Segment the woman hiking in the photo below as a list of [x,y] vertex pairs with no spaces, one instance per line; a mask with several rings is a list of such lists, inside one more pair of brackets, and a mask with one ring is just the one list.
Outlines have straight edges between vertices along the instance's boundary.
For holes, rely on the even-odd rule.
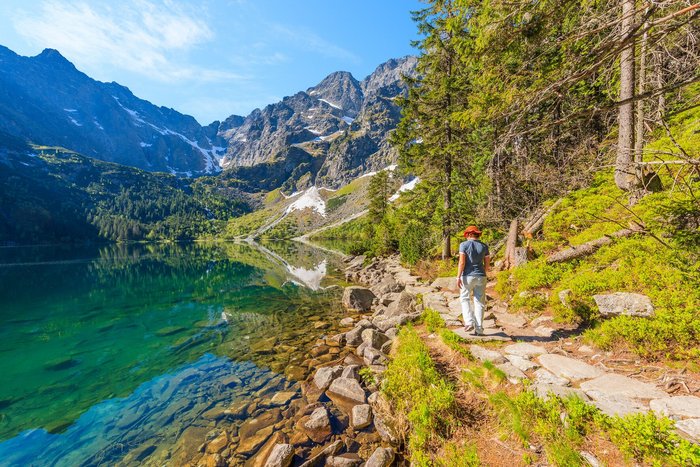
[[459,261],[457,279],[457,285],[460,290],[460,299],[466,332],[474,332],[474,335],[483,335],[483,317],[485,306],[485,292],[487,280],[486,276],[490,268],[490,253],[487,245],[479,241],[482,232],[475,225],[469,225],[463,233],[466,240],[459,245]]

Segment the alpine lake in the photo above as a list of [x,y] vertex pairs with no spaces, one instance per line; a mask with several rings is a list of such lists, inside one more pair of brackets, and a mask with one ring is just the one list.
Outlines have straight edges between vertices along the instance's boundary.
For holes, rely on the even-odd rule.
[[189,460],[215,424],[213,415],[227,408],[248,406],[247,418],[264,412],[264,407],[254,408],[278,392],[296,392],[311,370],[302,364],[309,349],[320,337],[333,332],[343,315],[341,303],[342,261],[338,255],[297,242],[278,242],[261,245],[244,243],[182,244],[126,244],[91,246],[0,247],[0,464],[24,466],[135,465],[179,465]]

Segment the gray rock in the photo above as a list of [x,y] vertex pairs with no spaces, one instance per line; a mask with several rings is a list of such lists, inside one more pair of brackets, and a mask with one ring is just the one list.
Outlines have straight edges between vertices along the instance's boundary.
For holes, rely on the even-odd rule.
[[494,363],[501,363],[505,362],[504,356],[499,352],[494,350],[490,350],[478,345],[470,345],[470,351],[474,357],[481,361],[490,361]]
[[289,444],[276,444],[273,448],[265,464],[265,467],[288,467],[291,463],[294,456],[294,447]]
[[689,419],[683,420],[676,422],[676,429],[686,435],[687,437],[696,442],[700,442],[700,418],[693,419]]
[[342,449],[343,445],[343,440],[337,440],[327,446],[319,453],[310,459],[300,465],[299,467],[314,467],[323,466],[327,458],[335,455]]
[[584,354],[593,355],[595,352],[595,350],[591,347],[587,345],[581,345],[578,349],[579,352]]
[[405,291],[401,292],[396,301],[394,301],[388,305],[387,310],[384,315],[389,318],[411,313],[414,311],[415,305],[414,295]]
[[364,318],[357,322],[356,327],[358,327],[362,329],[365,329],[374,327],[370,320],[367,319],[363,317]]
[[674,397],[667,397],[659,399],[651,400],[650,405],[650,409],[655,412],[673,419],[692,418],[700,418],[700,398],[693,396],[678,396]]
[[392,341],[397,336],[398,332],[399,331],[395,328],[390,328],[385,331],[385,335],[391,339]]
[[382,352],[371,347],[368,347],[364,349],[362,356],[366,365],[383,364],[387,362],[388,360],[385,354],[382,353]]
[[313,430],[330,427],[330,420],[327,409],[324,407],[317,407],[312,413],[307,420],[304,425],[307,429]]
[[573,382],[576,381],[595,378],[604,375],[603,371],[584,362],[571,358],[554,354],[545,354],[540,356],[538,360],[542,366],[559,377],[565,378]]
[[361,404],[353,407],[352,412],[352,424],[355,429],[360,430],[368,426],[372,423],[372,410],[370,405],[366,404]]
[[382,347],[389,339],[385,334],[381,332],[374,329],[364,329],[361,335],[363,342],[367,344],[368,346],[377,350],[380,350]]
[[334,366],[332,367],[322,367],[317,370],[314,376],[314,383],[319,389],[324,390],[328,388],[333,380],[339,376],[342,372],[343,368],[339,366]]
[[570,382],[569,380],[555,375],[549,371],[543,368],[539,368],[534,372],[534,376],[536,383],[541,384],[561,386],[569,386]]
[[517,368],[524,372],[534,368],[537,368],[539,365],[527,359],[517,355],[506,354],[506,357],[511,364]]
[[654,308],[649,298],[645,295],[635,293],[619,292],[609,294],[599,294],[592,296],[597,305],[602,316],[629,315],[629,316],[650,317],[654,315]]
[[559,292],[558,295],[559,300],[562,305],[567,308],[570,308],[569,298],[571,293],[571,289],[564,289]]
[[654,385],[633,379],[619,374],[609,373],[583,383],[579,386],[593,399],[616,397],[624,397],[632,399],[644,400],[659,399],[667,397],[666,393],[656,388]]
[[345,288],[342,299],[342,302],[346,309],[360,311],[369,311],[371,308],[373,300],[376,298],[375,294],[367,288],[355,286]]
[[325,467],[359,467],[363,462],[361,458],[355,454],[344,454],[337,456],[331,456],[327,458],[325,463]]
[[373,287],[374,291],[376,295],[381,296],[390,293],[394,293],[401,292],[405,286],[396,281],[393,277],[389,275],[383,279],[380,283]]
[[366,396],[365,391],[357,380],[350,378],[342,378],[342,377],[334,380],[327,391],[331,395],[335,395],[348,400],[362,404],[366,403]]
[[635,413],[644,413],[648,412],[648,407],[641,401],[622,396],[610,395],[592,392],[587,392],[585,393],[593,399],[592,403],[604,413],[610,416],[623,416]]
[[384,416],[378,413],[374,413],[374,425],[377,432],[383,440],[393,446],[399,446],[399,439],[395,429],[391,420]]
[[563,398],[569,397],[574,395],[585,401],[589,401],[591,399],[580,389],[544,383],[537,383],[530,387],[537,395],[539,397],[543,399],[548,399],[551,394]]
[[355,347],[362,343],[362,333],[364,328],[357,326],[345,334],[345,336],[347,345]]
[[548,353],[544,347],[522,342],[506,346],[503,350],[507,354],[516,355],[524,358],[528,358]]
[[497,364],[496,367],[498,368],[506,374],[508,381],[512,384],[518,384],[523,379],[527,377],[524,372],[519,369],[507,361],[506,363]]
[[497,322],[504,326],[515,328],[524,328],[527,324],[527,320],[524,316],[517,314],[513,314],[506,312],[495,312]]
[[579,453],[581,456],[586,462],[590,467],[601,467],[602,465],[598,459],[591,453],[586,451],[582,451]]
[[359,371],[361,367],[359,365],[353,364],[345,367],[342,372],[341,377],[354,379],[359,381],[360,379]]
[[374,451],[365,464],[365,467],[389,467],[393,463],[395,455],[393,449],[380,447]]
[[402,314],[402,315],[391,317],[384,316],[375,318],[373,323],[376,327],[382,331],[405,324],[419,317],[419,314]]
[[553,328],[545,326],[539,326],[534,329],[535,334],[539,336],[548,338],[552,336],[556,330]]

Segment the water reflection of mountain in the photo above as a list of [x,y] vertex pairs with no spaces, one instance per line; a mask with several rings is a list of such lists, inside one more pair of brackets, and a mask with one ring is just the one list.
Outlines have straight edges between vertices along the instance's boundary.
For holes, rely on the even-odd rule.
[[[0,441],[25,429],[44,427],[53,431],[63,430],[88,408],[108,398],[128,396],[140,384],[199,358],[207,352],[277,372],[304,376],[298,369],[307,347],[328,330],[314,328],[313,323],[322,320],[334,324],[341,314],[338,289],[322,289],[334,283],[335,260],[307,246],[264,245],[267,252],[248,244],[116,245],[71,248],[43,248],[1,249],[0,254],[0,372],[5,377],[0,389]],[[222,312],[231,318],[226,326],[221,322]],[[303,274],[311,272],[313,280]]]

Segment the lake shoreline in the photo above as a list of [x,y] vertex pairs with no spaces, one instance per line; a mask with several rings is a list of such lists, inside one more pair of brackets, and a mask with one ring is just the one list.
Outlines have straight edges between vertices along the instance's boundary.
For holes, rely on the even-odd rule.
[[[417,319],[423,311],[418,294],[433,292],[435,287],[423,283],[400,264],[397,256],[367,261],[364,256],[355,257],[349,256],[344,259],[346,280],[357,285],[346,287],[343,296],[345,317],[338,322],[341,332],[316,340],[303,364],[313,371],[299,384],[301,392],[279,391],[262,405],[271,407],[250,421],[229,425],[209,434],[209,439],[199,446],[200,453],[194,456],[187,465],[194,466],[215,466],[232,465],[269,466],[310,465],[387,466],[398,460],[403,435],[395,427],[388,402],[379,390],[379,381],[387,366],[391,349],[399,326]],[[223,418],[239,414],[241,406],[224,410]],[[316,329],[330,324],[321,321],[312,324]]]

